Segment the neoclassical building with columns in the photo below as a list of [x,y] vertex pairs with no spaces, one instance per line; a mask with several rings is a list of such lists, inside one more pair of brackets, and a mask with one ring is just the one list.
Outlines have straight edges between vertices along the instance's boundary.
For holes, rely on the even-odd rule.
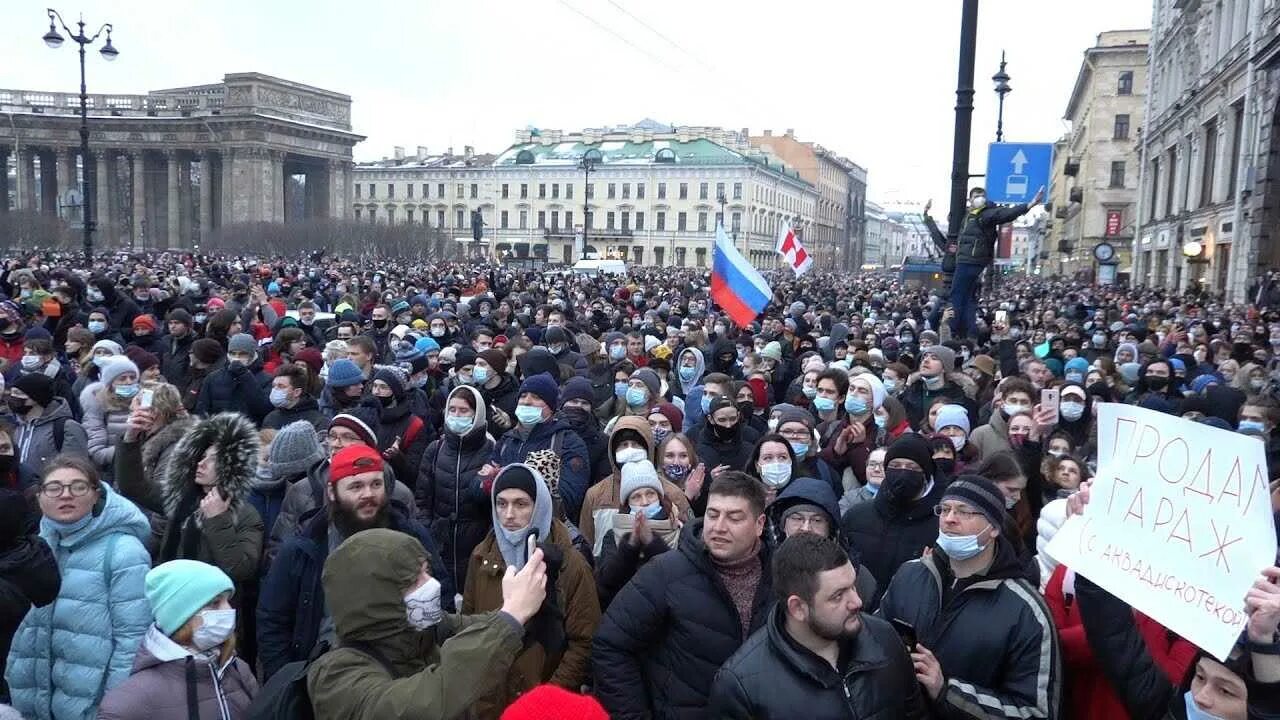
[[228,73],[221,83],[153,91],[143,95],[90,94],[89,100],[90,159],[80,158],[78,94],[0,88],[0,211],[25,210],[63,217],[73,224],[80,222],[81,173],[90,172],[95,182],[93,217],[98,247],[193,248],[221,228],[241,223],[284,222],[307,218],[346,218],[350,212],[353,188],[352,147],[364,138],[352,132],[350,96],[258,73]]

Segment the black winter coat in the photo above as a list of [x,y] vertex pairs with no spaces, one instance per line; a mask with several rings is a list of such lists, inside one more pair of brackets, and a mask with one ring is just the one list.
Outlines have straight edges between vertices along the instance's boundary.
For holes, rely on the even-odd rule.
[[776,605],[767,626],[754,633],[717,674],[710,703],[714,718],[740,720],[781,720],[803,716],[807,720],[882,720],[917,719],[927,717],[921,689],[915,678],[912,663],[902,642],[888,622],[863,614],[861,631],[841,649],[841,671],[791,638],[785,631],[785,613]]
[[1029,211],[1029,207],[1024,204],[1008,207],[987,205],[976,211],[967,211],[964,217],[962,226],[958,236],[957,263],[984,266],[991,263],[994,257],[994,250],[1000,225],[1012,222]]
[[486,434],[484,424],[480,421],[463,438],[446,431],[441,437],[428,445],[422,457],[415,493],[415,499],[420,519],[427,527],[439,548],[445,563],[459,588],[464,588],[471,553],[492,528],[489,497],[482,488],[483,480],[477,473],[492,457],[494,440]]
[[5,667],[12,640],[21,622],[32,606],[43,607],[56,599],[60,590],[61,577],[55,557],[48,545],[38,536],[32,535],[21,539],[14,547],[0,554],[0,703],[8,703],[10,699],[8,687],[4,679]]
[[942,692],[932,705],[937,717],[949,719],[973,718],[972,708],[981,707],[985,718],[1042,718],[1056,720],[1060,717],[1064,682],[1058,634],[1050,612],[1038,590],[1021,576],[1024,572],[1010,542],[998,537],[992,565],[985,573],[958,580],[951,571],[949,558],[937,547],[930,556],[905,564],[891,581],[876,614],[884,619],[899,619],[913,626],[919,642],[938,658],[945,681]]
[[[895,507],[884,494],[879,494],[870,502],[859,503],[848,510],[841,520],[841,531],[854,552],[860,553],[862,563],[878,581],[882,594],[887,583],[904,563],[919,558],[925,549],[933,545],[937,539],[939,525],[933,509],[941,499],[946,486],[939,481],[926,496],[913,502],[906,508]],[[875,608],[879,603],[879,597],[863,599],[868,608]]]
[[237,363],[235,368],[224,366],[211,372],[202,382],[194,410],[196,414],[207,417],[223,412],[238,412],[247,416],[256,425],[273,409],[266,388],[270,381],[262,373]]
[[[676,720],[714,718],[708,704],[713,678],[720,667],[745,642],[738,612],[702,540],[703,521],[698,519],[684,525],[677,551],[664,553],[644,565],[614,599],[605,614],[592,644],[595,693],[614,720]],[[762,542],[762,574],[754,598],[750,630],[754,632],[766,623],[772,596],[769,551]]]
[[275,408],[266,416],[262,423],[262,428],[279,430],[294,422],[303,421],[310,423],[320,434],[327,430],[330,418],[320,411],[317,401],[311,397],[304,396],[291,408]]
[[170,335],[165,336],[161,358],[161,373],[168,382],[181,390],[185,390],[190,381],[190,349],[196,338],[195,332],[189,332],[184,337],[180,338]]

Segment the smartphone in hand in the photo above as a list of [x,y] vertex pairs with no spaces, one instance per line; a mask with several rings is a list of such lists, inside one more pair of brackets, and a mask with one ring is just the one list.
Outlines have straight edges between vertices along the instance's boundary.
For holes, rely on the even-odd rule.
[[1056,388],[1048,388],[1041,391],[1040,398],[1040,404],[1042,411],[1047,411],[1051,410],[1053,414],[1053,418],[1052,422],[1056,425],[1060,422],[1060,391]]
[[142,389],[139,394],[139,407],[143,409],[149,409],[152,407],[153,399],[153,389]]
[[918,642],[914,626],[900,619],[895,618],[890,620],[890,623],[902,640],[908,652],[916,652]]

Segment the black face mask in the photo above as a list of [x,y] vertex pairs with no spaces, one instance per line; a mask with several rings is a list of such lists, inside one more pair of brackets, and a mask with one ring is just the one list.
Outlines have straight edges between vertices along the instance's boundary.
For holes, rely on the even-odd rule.
[[385,328],[388,323],[388,320],[384,318],[385,319],[373,319],[372,322],[373,326],[380,329]]
[[576,430],[588,427],[593,417],[590,412],[581,408],[573,407],[566,407],[561,409],[560,415],[570,426]]
[[953,458],[935,458],[934,460],[935,466],[939,472],[945,475],[951,475],[955,473],[956,462]]
[[1169,383],[1169,378],[1157,376],[1148,376],[1144,379],[1148,388],[1154,391],[1159,391],[1165,389]]
[[15,456],[11,454],[7,455],[0,455],[0,475],[6,475],[12,471],[15,466]]
[[378,396],[378,399],[381,404],[383,408],[388,408],[392,406],[395,402],[394,396]]
[[7,400],[7,404],[10,410],[16,415],[23,416],[30,410],[32,406],[29,400],[13,398],[11,397]]
[[714,438],[719,441],[730,441],[734,439],[736,435],[736,426],[732,427],[725,427],[712,422],[710,425],[711,432]]
[[884,496],[891,505],[898,507],[904,507],[910,504],[919,494],[925,485],[926,475],[921,471],[891,468],[885,470],[885,477],[878,495]]

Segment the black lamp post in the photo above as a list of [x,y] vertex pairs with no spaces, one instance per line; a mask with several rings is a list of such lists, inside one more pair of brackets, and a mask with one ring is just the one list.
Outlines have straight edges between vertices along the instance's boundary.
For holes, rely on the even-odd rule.
[[590,148],[585,152],[580,160],[579,167],[584,171],[584,189],[583,193],[584,201],[583,230],[583,247],[582,251],[585,256],[588,239],[590,209],[589,205],[590,195],[588,191],[590,184],[590,174],[595,171],[596,165],[603,160],[602,152],[597,148]]
[[95,195],[89,156],[89,133],[87,121],[87,95],[85,73],[86,46],[93,44],[102,33],[106,32],[105,45],[98,51],[106,61],[114,61],[119,53],[113,45],[111,35],[114,26],[106,22],[91,37],[85,34],[85,23],[82,18],[77,22],[78,32],[71,31],[56,10],[49,8],[47,12],[50,20],[49,30],[43,37],[44,42],[51,48],[57,49],[65,40],[58,31],[58,25],[79,47],[80,81],[80,124],[79,131],[81,158],[83,218],[83,243],[86,265],[91,265],[93,256],[93,233],[96,227],[92,217]]
[[1004,50],[1003,50],[998,72],[992,76],[992,80],[995,84],[994,90],[999,99],[998,106],[998,116],[996,138],[996,142],[1003,142],[1003,105],[1006,95],[1013,90],[1009,84],[1010,77],[1006,71],[1006,63]]

